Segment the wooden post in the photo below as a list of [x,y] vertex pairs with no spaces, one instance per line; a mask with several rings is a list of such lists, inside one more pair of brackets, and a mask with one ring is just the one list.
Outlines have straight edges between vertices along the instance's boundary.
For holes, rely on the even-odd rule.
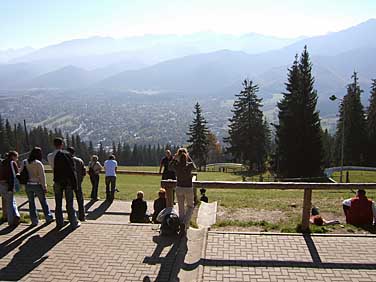
[[312,189],[308,188],[305,188],[304,191],[303,212],[302,210],[302,222],[301,224],[302,232],[308,232],[309,230],[309,225],[310,213],[311,209]]

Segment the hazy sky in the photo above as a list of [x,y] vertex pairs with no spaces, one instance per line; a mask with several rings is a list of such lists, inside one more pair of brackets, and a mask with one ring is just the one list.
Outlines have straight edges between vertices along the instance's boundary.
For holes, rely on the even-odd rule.
[[94,36],[96,35],[118,37],[147,34],[184,34],[202,31],[211,31],[236,34],[252,32],[283,37],[309,36],[323,34],[332,31],[337,31],[376,17],[376,0],[277,0],[176,0],[4,0],[0,0],[0,49],[17,48],[25,46],[40,47],[70,39]]

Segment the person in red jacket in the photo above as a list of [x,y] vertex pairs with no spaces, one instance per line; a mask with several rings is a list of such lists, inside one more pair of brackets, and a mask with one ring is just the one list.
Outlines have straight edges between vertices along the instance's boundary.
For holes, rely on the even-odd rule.
[[368,225],[373,224],[376,220],[376,209],[374,201],[371,200],[366,197],[366,191],[360,188],[357,192],[355,197],[343,201],[343,207],[346,218],[346,223],[354,225]]

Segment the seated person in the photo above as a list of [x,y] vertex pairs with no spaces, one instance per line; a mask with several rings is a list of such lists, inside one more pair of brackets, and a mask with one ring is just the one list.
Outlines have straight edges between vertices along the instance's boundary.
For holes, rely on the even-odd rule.
[[366,191],[360,188],[357,192],[355,197],[343,201],[343,208],[346,218],[346,223],[354,225],[369,225],[373,224],[374,220],[376,217],[376,210],[374,202],[366,197]]
[[333,225],[341,223],[337,220],[327,220],[322,217],[319,213],[319,209],[317,207],[313,207],[311,211],[310,223],[318,226],[329,225]]
[[162,223],[157,220],[157,218],[158,214],[164,209],[166,208],[166,191],[164,188],[160,188],[158,195],[160,197],[154,201],[154,213],[153,211],[152,219],[153,223]]
[[144,195],[143,191],[138,191],[137,194],[137,198],[132,201],[131,207],[130,222],[133,223],[149,223],[149,217],[147,214],[147,202],[143,199]]

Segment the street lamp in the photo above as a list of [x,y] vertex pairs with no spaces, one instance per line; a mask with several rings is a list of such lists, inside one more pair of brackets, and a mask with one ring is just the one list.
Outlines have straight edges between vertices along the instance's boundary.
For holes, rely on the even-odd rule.
[[341,153],[341,162],[340,179],[340,183],[344,182],[343,181],[343,176],[344,158],[344,151],[345,133],[345,127],[346,109],[346,104],[345,104],[343,99],[339,98],[337,98],[334,94],[328,98],[332,101],[334,101],[338,99],[343,105],[343,115],[342,128]]

